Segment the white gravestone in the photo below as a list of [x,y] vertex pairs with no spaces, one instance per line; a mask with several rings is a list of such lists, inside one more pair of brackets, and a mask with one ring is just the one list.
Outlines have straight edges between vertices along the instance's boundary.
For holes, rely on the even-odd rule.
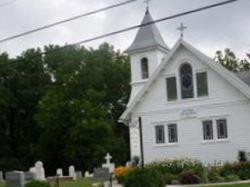
[[115,164],[113,163],[111,163],[112,156],[108,153],[107,154],[105,157],[106,163],[102,164],[102,168],[108,168],[110,173],[113,173],[115,168]]
[[90,176],[89,170],[88,172],[87,170],[84,174],[85,179],[86,178],[89,178]]
[[3,173],[4,172],[0,171],[0,182],[3,182]]
[[45,171],[43,165],[44,164],[40,161],[37,161],[35,164],[35,168],[36,178],[37,180],[41,180],[41,181],[45,180]]
[[59,167],[56,171],[56,175],[60,177],[63,177],[63,170],[60,168]]
[[74,166],[70,166],[69,169],[69,176],[73,178],[74,181],[76,179],[76,175]]

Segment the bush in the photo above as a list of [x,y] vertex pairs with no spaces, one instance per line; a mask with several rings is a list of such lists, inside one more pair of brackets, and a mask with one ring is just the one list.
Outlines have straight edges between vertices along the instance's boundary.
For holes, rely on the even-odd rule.
[[191,170],[193,170],[197,176],[202,177],[204,172],[204,166],[200,161],[192,159],[177,159],[175,160],[166,160],[159,162],[155,162],[148,165],[148,167],[157,169],[158,170],[164,175],[165,174],[169,174],[178,175],[184,171]]
[[225,179],[227,182],[231,182],[240,180],[239,176],[234,174],[233,175],[229,175],[225,177]]
[[32,181],[27,183],[26,182],[25,187],[51,187],[49,183],[44,181]]
[[212,183],[220,182],[224,182],[224,178],[220,176],[220,175],[219,171],[220,172],[218,167],[212,167],[210,168],[209,169],[207,175],[208,181]]
[[123,182],[124,180],[125,175],[130,171],[131,171],[131,168],[123,166],[122,166],[115,168],[114,174],[118,181],[119,182]]
[[195,184],[200,183],[201,180],[199,176],[195,174],[195,172],[191,170],[187,170],[189,171],[183,171],[180,175],[179,177],[180,179],[181,184]]
[[146,168],[140,169],[142,168],[138,168],[130,172],[125,176],[124,187],[164,187],[165,185],[163,181],[163,178],[160,172],[154,169],[150,168]]
[[178,179],[178,176],[177,175],[166,173],[168,174],[164,174],[163,177],[163,179],[166,185],[167,184],[172,184],[172,182]]
[[237,174],[240,178],[240,179],[245,180],[250,179],[250,161],[246,162],[244,162],[240,163],[240,169]]

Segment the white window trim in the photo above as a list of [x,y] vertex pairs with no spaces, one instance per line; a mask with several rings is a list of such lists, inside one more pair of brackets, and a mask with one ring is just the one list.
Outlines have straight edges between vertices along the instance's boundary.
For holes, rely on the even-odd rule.
[[[207,144],[224,143],[231,142],[230,138],[230,134],[229,119],[228,115],[224,116],[216,116],[203,118],[199,118],[201,119],[201,140],[202,138],[201,144]],[[204,140],[203,131],[203,121],[207,121],[205,120],[210,120],[212,121],[213,129],[213,139],[209,140]],[[216,121],[220,119],[226,119],[227,129],[227,138],[219,139],[218,136],[217,127],[217,123]]]
[[[166,104],[176,104],[181,103],[198,101],[202,100],[206,100],[210,98],[210,94],[209,79],[209,73],[208,68],[199,69],[195,70],[194,67],[193,60],[191,59],[183,59],[179,61],[178,66],[175,67],[176,70],[175,73],[164,74],[163,79],[164,77],[165,83],[166,81],[166,79],[170,77],[176,77],[177,98],[176,100],[168,101],[168,97],[167,99],[166,97]],[[183,63],[188,63],[192,67],[193,79],[193,86],[194,96],[193,98],[189,98],[183,99],[181,95],[181,91],[180,76],[180,71],[179,73],[180,67]],[[198,95],[197,90],[198,92],[197,85],[197,78],[196,80],[197,73],[202,73],[205,72],[207,73],[207,77],[208,95],[206,96],[202,96],[198,97]],[[166,88],[166,83],[165,85]],[[167,97],[167,93],[166,96]]]
[[[163,122],[151,123],[153,124],[154,136],[153,143],[153,147],[173,147],[181,145],[178,143],[180,142],[179,137],[179,130],[178,123],[175,121],[169,121],[167,122]],[[165,143],[157,144],[156,141],[156,134],[155,132],[156,126],[159,126],[162,125],[164,126]],[[177,128],[177,142],[169,143],[169,136],[168,129],[168,125],[172,125],[170,124],[176,124]]]

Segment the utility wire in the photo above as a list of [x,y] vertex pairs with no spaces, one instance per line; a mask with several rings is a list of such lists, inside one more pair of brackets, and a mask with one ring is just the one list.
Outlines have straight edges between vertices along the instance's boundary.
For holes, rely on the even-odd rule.
[[[96,10],[86,13],[75,16],[67,19],[55,22],[38,28],[27,31],[22,33],[5,38],[0,40],[0,43],[3,43],[8,41],[11,40],[21,37],[46,29],[68,22],[81,18],[87,16],[101,12],[111,9],[119,7],[133,2],[137,1],[139,0],[128,0],[123,2],[109,6]],[[17,1],[19,0],[15,0],[12,2]]]
[[129,27],[116,31],[105,34],[92,38],[84,40],[74,43],[63,46],[55,49],[51,51],[44,52],[42,53],[43,55],[58,51],[59,50],[69,47],[74,47],[72,46],[78,45],[96,40],[110,36],[115,35],[132,30],[142,27],[150,25],[172,19],[180,17],[191,14],[209,9],[221,6],[235,2],[239,1],[241,0],[229,0],[214,4],[202,7],[192,10],[180,13],[170,16],[158,19],[154,21],[149,22],[142,24],[137,25]]

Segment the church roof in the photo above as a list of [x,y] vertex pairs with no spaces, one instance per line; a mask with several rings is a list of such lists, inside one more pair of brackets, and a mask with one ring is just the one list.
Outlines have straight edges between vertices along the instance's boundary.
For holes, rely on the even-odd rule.
[[157,48],[164,51],[164,52],[168,52],[169,50],[169,48],[165,43],[157,27],[154,23],[152,24],[145,25],[145,24],[153,22],[153,19],[149,11],[150,10],[147,10],[143,19],[142,24],[141,22],[142,27],[140,27],[134,40],[130,47],[124,52],[129,53],[131,53],[138,52],[154,48]]
[[214,60],[204,54],[197,49],[192,46],[181,38],[180,38],[168,55],[162,62],[154,72],[150,78],[144,86],[139,92],[134,99],[127,107],[127,108],[120,118],[118,122],[127,122],[130,117],[130,115],[135,106],[139,103],[142,97],[149,91],[150,87],[158,77],[159,75],[166,65],[181,46],[185,47],[187,49],[193,53],[196,57],[204,62],[212,69],[220,75],[232,85],[237,89],[243,93],[246,97],[250,99],[250,88],[248,84],[240,78],[234,73],[231,72],[218,63],[214,62]]
[[246,71],[237,72],[236,74],[240,79],[250,86],[250,70]]

